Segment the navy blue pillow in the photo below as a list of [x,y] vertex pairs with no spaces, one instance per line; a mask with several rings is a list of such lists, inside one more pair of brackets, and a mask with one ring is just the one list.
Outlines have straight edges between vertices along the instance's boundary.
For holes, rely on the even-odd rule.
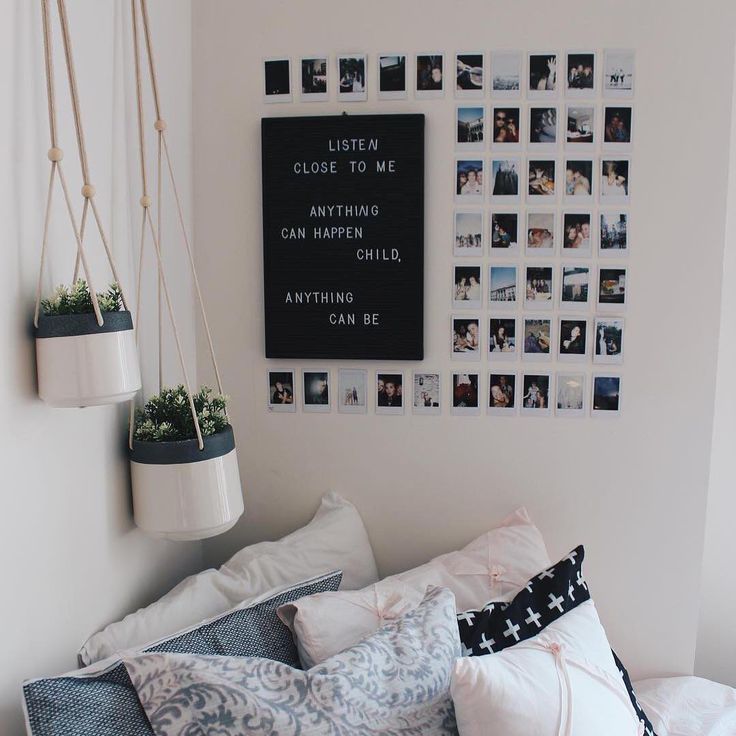
[[[23,685],[24,703],[29,733],[33,736],[153,736],[153,732],[124,665],[118,658],[110,658],[79,671],[62,676],[28,681]],[[278,607],[308,595],[337,590],[342,579],[342,571],[336,571],[295,585],[262,602],[234,610],[145,648],[143,652],[191,653],[204,655],[249,656],[272,659],[300,669],[298,653],[290,631],[275,614]]]

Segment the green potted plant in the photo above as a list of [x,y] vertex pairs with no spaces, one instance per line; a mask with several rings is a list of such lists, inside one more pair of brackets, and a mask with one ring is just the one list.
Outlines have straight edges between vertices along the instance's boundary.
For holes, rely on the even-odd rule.
[[[221,533],[233,526],[244,510],[234,435],[226,413],[227,398],[204,386],[190,398],[183,384],[173,388],[164,388],[136,412],[129,451],[135,520],[137,525],[151,535],[181,541],[201,539]],[[202,440],[200,444],[194,419],[195,412]]]
[[70,286],[59,286],[50,297],[41,301],[35,332],[39,396],[48,404],[58,407],[79,407],[123,402],[132,398],[141,387],[140,370],[131,314],[124,307],[120,286],[113,282],[106,291],[96,295],[102,324],[98,320],[89,288],[85,279],[79,279]]

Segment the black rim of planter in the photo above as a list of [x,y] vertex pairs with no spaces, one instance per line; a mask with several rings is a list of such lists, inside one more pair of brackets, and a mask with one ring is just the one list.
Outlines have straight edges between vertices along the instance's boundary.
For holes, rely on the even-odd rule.
[[204,442],[204,449],[200,451],[197,439],[162,442],[133,440],[133,447],[129,451],[130,461],[145,464],[178,464],[199,462],[223,456],[235,448],[234,434],[231,426],[227,425],[221,432],[203,438]]
[[94,313],[59,315],[39,315],[39,321],[35,333],[35,338],[47,338],[77,336],[91,334],[98,334],[125,331],[133,329],[131,313],[126,310],[112,312],[102,312],[104,323],[101,327],[98,323]]

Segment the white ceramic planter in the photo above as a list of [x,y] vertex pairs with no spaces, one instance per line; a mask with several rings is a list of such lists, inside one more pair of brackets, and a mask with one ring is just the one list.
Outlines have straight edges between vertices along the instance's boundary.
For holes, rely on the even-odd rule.
[[199,540],[221,534],[233,526],[244,511],[242,491],[232,428],[228,427],[220,433],[204,438],[205,448],[200,452],[196,439],[177,442],[134,442],[130,452],[134,513],[135,522],[145,532],[156,537],[179,541]]
[[53,407],[80,407],[119,403],[131,399],[141,387],[141,377],[131,315],[128,311],[103,313],[104,325],[98,325],[94,314],[84,314],[49,316],[41,315],[35,333],[39,397]]

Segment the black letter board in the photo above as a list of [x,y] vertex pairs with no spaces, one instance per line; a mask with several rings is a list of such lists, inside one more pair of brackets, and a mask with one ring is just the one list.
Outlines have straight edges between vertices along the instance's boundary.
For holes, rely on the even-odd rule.
[[310,358],[408,360],[423,360],[424,115],[416,114],[393,115],[351,115],[266,118],[262,120],[262,161],[265,323],[266,358]]

